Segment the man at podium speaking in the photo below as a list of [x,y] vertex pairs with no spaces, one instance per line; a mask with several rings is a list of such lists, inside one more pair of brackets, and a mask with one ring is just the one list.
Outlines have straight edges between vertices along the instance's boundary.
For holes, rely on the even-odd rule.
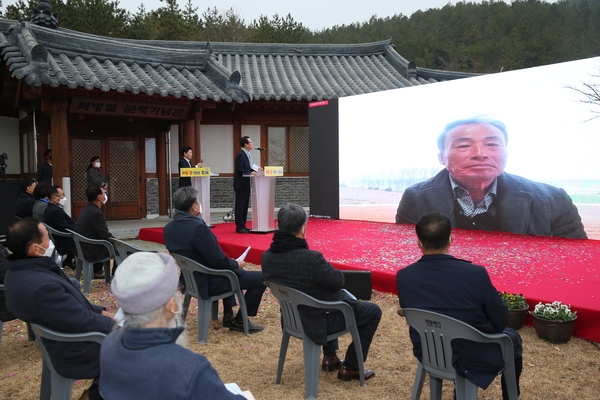
[[[252,157],[250,152],[253,148],[253,143],[249,136],[242,136],[240,140],[241,151],[236,155],[235,164],[234,184],[235,198],[235,207],[234,211],[235,215],[236,233],[245,234],[250,232],[246,225],[249,203],[251,191],[250,178],[242,175],[256,175],[256,171],[252,170]],[[259,166],[258,171],[263,170]]]
[[181,169],[184,168],[195,168],[193,167],[199,168],[203,166],[202,160],[196,164],[191,164],[191,161],[193,153],[192,148],[188,146],[183,147],[181,151],[182,157],[178,164],[180,178],[179,179],[179,188],[184,187],[192,186],[191,179],[190,177],[181,177]]

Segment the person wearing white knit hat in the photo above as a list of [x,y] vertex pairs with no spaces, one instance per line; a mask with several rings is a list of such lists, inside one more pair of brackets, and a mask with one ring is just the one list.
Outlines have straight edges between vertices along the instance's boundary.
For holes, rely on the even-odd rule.
[[104,340],[101,350],[101,365],[100,390],[105,400],[166,399],[170,400],[203,398],[228,399],[245,399],[240,395],[235,395],[227,390],[217,373],[206,358],[183,347],[176,342],[184,330],[180,315],[182,307],[182,294],[178,291],[179,277],[179,270],[173,258],[169,255],[162,253],[139,252],[131,255],[119,266],[111,283],[111,290],[125,316],[124,327],[113,332]]

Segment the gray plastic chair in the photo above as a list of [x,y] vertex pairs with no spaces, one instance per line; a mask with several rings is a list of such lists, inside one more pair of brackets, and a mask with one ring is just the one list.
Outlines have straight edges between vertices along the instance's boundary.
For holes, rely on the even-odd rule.
[[145,250],[140,248],[136,246],[114,238],[110,238],[109,241],[113,245],[115,252],[116,257],[117,265],[119,265],[130,255],[134,253],[143,251],[148,252],[154,252],[156,251]]
[[[64,237],[73,238],[73,236],[71,232],[62,232],[55,229],[45,223],[43,223],[47,229],[51,240],[56,244],[56,240],[54,238],[55,236],[59,236]],[[58,265],[61,266],[61,265],[59,258],[55,255],[57,254],[60,256],[64,256],[64,254],[58,254],[57,250],[55,248],[54,253],[52,258],[55,259]],[[78,258],[77,256],[75,257],[76,263],[80,263],[81,262]]]
[[441,400],[442,380],[447,380],[455,382],[457,400],[477,400],[478,388],[475,384],[457,374],[452,365],[452,340],[460,338],[483,343],[495,343],[501,345],[505,366],[504,375],[510,400],[518,400],[516,380],[516,375],[514,367],[514,352],[512,340],[505,334],[486,334],[459,320],[438,313],[418,309],[404,308],[403,310],[408,324],[419,332],[422,348],[422,361],[418,366],[412,393],[411,400],[416,400],[420,397],[426,373],[430,375],[430,387],[431,399]]
[[40,392],[40,400],[70,400],[72,392],[72,385],[77,379],[66,378],[57,373],[53,365],[44,343],[40,338],[45,338],[51,340],[65,342],[94,342],[101,344],[106,335],[99,332],[92,332],[76,334],[69,334],[55,331],[36,324],[31,324],[33,330],[38,340],[37,341],[42,353],[43,361],[42,376]]
[[329,310],[337,310],[343,313],[346,324],[345,329],[341,331],[327,336],[327,342],[347,333],[351,334],[355,348],[358,362],[360,381],[360,386],[365,386],[363,357],[360,339],[353,311],[348,303],[341,301],[330,302],[318,300],[300,291],[281,285],[265,281],[266,286],[270,288],[272,293],[278,301],[281,309],[282,317],[282,338],[276,379],[275,383],[280,385],[288,345],[290,336],[303,340],[305,377],[305,395],[306,399],[317,398],[318,390],[319,366],[321,350],[321,346],[316,344],[304,333],[298,309],[300,305]]
[[[245,335],[249,336],[248,327],[248,318],[244,295],[240,287],[237,276],[232,270],[220,270],[208,268],[197,262],[181,255],[172,254],[181,270],[185,283],[185,293],[182,316],[185,321],[191,297],[197,298],[198,306],[198,343],[205,344],[207,340],[208,332],[208,328],[211,316],[213,320],[217,320],[218,306],[218,300],[234,295],[237,297],[242,315]],[[231,284],[232,290],[222,294],[209,296],[207,300],[200,297],[196,283],[196,281],[193,276],[193,272],[197,272],[210,275],[221,276],[228,278]]]
[[[109,261],[116,259],[115,251],[113,246],[108,240],[100,240],[87,238],[71,230],[67,229],[67,232],[71,233],[76,246],[78,257],[81,261],[81,263],[77,262],[76,275],[76,279],[80,279],[82,269],[83,271],[83,277],[84,283],[83,294],[88,295],[90,291],[90,288],[93,271],[93,264],[103,262],[104,266],[105,282],[110,283],[110,265]],[[85,258],[81,245],[81,243],[96,245],[105,247],[108,250],[109,256],[99,260],[89,261]]]

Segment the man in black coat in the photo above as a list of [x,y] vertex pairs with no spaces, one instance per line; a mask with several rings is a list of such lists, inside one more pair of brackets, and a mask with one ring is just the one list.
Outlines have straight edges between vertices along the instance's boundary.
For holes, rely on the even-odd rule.
[[[77,233],[78,233],[90,239],[96,239],[107,240],[114,237],[108,229],[105,217],[102,211],[102,207],[107,200],[107,196],[103,189],[97,186],[91,186],[86,189],[86,195],[89,203],[84,207],[79,215],[77,222]],[[81,247],[86,260],[93,262],[100,260],[109,256],[108,250],[103,246],[82,243]],[[94,279],[100,279],[105,278],[102,273],[103,263],[94,263]]]
[[249,136],[242,136],[240,140],[241,149],[236,156],[235,161],[234,185],[235,199],[235,208],[234,212],[235,216],[236,232],[244,234],[250,232],[246,226],[251,190],[250,178],[242,175],[256,175],[256,171],[252,170],[252,160],[250,152],[253,148],[253,143]]
[[[304,209],[297,204],[289,203],[278,210],[278,229],[275,233],[270,248],[262,255],[261,264],[265,281],[283,285],[303,292],[319,300],[328,301],[344,300],[349,302],[353,309],[360,339],[364,361],[367,357],[371,342],[382,315],[380,308],[374,303],[347,300],[342,290],[345,280],[343,273],[329,264],[320,252],[309,250],[305,239],[308,216]],[[359,379],[358,362],[354,344],[350,344],[346,353],[345,361],[341,363],[336,354],[338,347],[337,339],[327,343],[327,335],[345,329],[344,316],[339,312],[329,313],[325,310],[306,308],[299,310],[304,333],[315,343],[323,346],[324,357],[321,368],[326,371],[338,370],[338,378],[342,380]],[[365,370],[365,379],[371,378],[376,374],[371,370]]]
[[52,149],[48,149],[44,151],[44,155],[45,161],[41,164],[40,164],[36,173],[36,178],[39,183],[44,182],[49,183],[47,184],[52,185]]
[[[218,244],[216,237],[200,216],[200,204],[198,198],[198,191],[192,187],[185,187],[177,190],[173,196],[173,205],[177,211],[173,217],[173,221],[166,225],[164,231],[164,241],[168,252],[189,258],[209,268],[232,270],[237,276],[241,289],[245,290],[245,300],[248,316],[256,316],[265,288],[263,274],[259,271],[246,271],[242,268],[247,264],[243,261],[237,261],[226,256]],[[218,295],[231,290],[231,285],[226,277],[201,274],[195,272],[194,275],[201,297],[206,299],[210,295]],[[235,304],[234,296],[223,299],[224,310],[223,325],[235,331],[243,331],[243,324],[242,315],[240,310],[234,318],[232,308]],[[263,330],[262,326],[248,321],[249,333],[259,332]]]
[[192,186],[190,177],[182,177],[181,172],[181,168],[195,168],[193,167],[199,168],[203,166],[202,161],[194,165],[190,163],[193,155],[192,147],[187,146],[182,148],[181,153],[182,157],[178,164],[180,178],[179,179],[179,188],[184,187]]
[[[448,252],[452,239],[450,218],[440,213],[429,213],[420,218],[416,225],[419,247],[423,254],[419,261],[399,270],[396,277],[399,298],[401,307],[422,309],[439,313],[458,319],[485,333],[506,333],[511,337],[514,347],[517,389],[522,368],[522,345],[521,338],[515,330],[507,327],[509,311],[492,283],[485,268],[450,256]],[[505,369],[500,345],[475,343],[467,340],[454,340],[453,345],[453,365],[457,372],[479,387],[486,389],[495,377]],[[412,352],[420,361],[422,356],[420,338],[416,330],[410,327],[410,337],[414,347]],[[504,378],[502,378],[503,399],[507,400]]]
[[[43,222],[52,228],[61,232],[66,232],[66,229],[77,232],[77,226],[75,222],[63,209],[60,205],[61,198],[62,196],[60,187],[53,186],[49,197],[49,201],[44,213]],[[73,254],[75,254],[75,244],[73,239],[69,237],[55,236],[54,240],[56,248],[58,254],[63,255],[69,254],[63,265],[67,265],[74,268],[73,259]]]
[[438,138],[439,160],[446,168],[429,180],[415,184],[404,192],[396,214],[396,223],[415,223],[423,215],[430,212],[440,212],[448,216],[455,228],[473,229],[574,238],[587,238],[577,209],[565,190],[546,184],[536,182],[504,172],[508,154],[506,148],[508,137],[505,125],[499,121],[477,117],[471,119],[455,121],[447,125]]
[[[26,322],[33,323],[64,333],[102,332],[107,334],[111,332],[115,323],[113,315],[106,312],[104,307],[90,304],[86,298],[49,256],[53,247],[47,231],[43,224],[31,218],[15,221],[7,230],[7,246],[13,253],[8,260],[8,270],[5,277],[5,291],[8,310],[18,318]],[[100,376],[100,345],[92,342],[66,343],[43,339],[56,370],[62,376],[75,379],[94,379]],[[89,399],[100,399],[96,380],[89,390]]]
[[15,203],[15,215],[20,218],[28,218],[32,217],[32,213],[36,200],[32,193],[37,185],[37,180],[30,178],[25,178],[19,182],[19,188],[21,192]]

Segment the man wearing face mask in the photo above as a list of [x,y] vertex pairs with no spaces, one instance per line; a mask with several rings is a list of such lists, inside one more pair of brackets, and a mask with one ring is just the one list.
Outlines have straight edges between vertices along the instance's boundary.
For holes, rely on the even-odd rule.
[[105,400],[169,399],[180,400],[204,398],[211,399],[245,399],[240,395],[235,395],[227,390],[217,373],[206,358],[185,348],[184,324],[181,318],[182,294],[177,290],[179,282],[179,270],[172,256],[162,253],[137,252],[131,255],[118,267],[111,285],[111,291],[124,313],[124,328],[115,331],[108,336],[101,346],[101,370],[100,387]]
[[[101,209],[106,202],[107,196],[103,189],[97,186],[91,186],[86,189],[86,195],[89,203],[84,207],[79,215],[77,222],[77,233],[78,233],[90,239],[96,239],[107,240],[114,237],[108,229],[105,217]],[[103,246],[87,244],[82,243],[81,247],[84,254],[85,259],[93,262],[108,257],[108,250]],[[94,263],[94,279],[103,279],[103,263]]]
[[[50,257],[54,248],[44,224],[31,218],[26,218],[15,222],[8,227],[6,238],[8,248],[14,253],[8,257],[8,270],[4,279],[6,299],[8,310],[18,318],[26,322],[35,323],[54,330],[71,333],[100,332],[107,334],[112,331],[115,321],[112,314],[106,312],[104,306],[92,305]],[[82,399],[101,399],[96,381],[100,374],[100,345],[92,342],[66,343],[43,339],[56,370],[62,376],[74,379],[96,379]]]
[[[63,200],[67,201],[63,194],[61,199],[62,188],[55,186],[54,185],[48,199],[49,201],[48,205],[44,211],[43,222],[52,228],[62,232],[66,232],[66,229],[77,231],[77,227],[75,222],[63,209],[61,203]],[[63,255],[68,254],[67,258],[63,261],[63,267],[68,266],[74,269],[75,267],[74,262],[75,244],[72,238],[68,237],[56,236],[54,239],[58,254]]]

